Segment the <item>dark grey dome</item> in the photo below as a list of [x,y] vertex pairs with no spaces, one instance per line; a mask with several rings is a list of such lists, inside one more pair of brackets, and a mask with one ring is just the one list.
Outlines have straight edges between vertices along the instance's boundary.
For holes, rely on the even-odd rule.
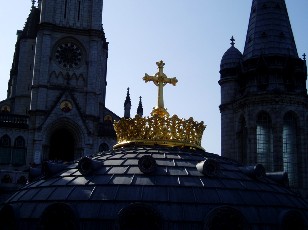
[[237,67],[239,63],[242,59],[243,56],[241,52],[236,48],[232,45],[224,54],[221,60],[220,68],[221,70],[224,69]]
[[6,203],[1,212],[2,226],[13,225],[18,229],[49,229],[62,229],[63,225],[67,229],[212,229],[279,229],[282,225],[286,226],[292,224],[292,228],[283,229],[307,229],[308,206],[304,199],[280,184],[285,184],[287,179],[285,174],[266,175],[263,165],[257,165],[253,167],[244,166],[231,160],[199,150],[161,147],[125,147],[84,158],[70,165],[59,165],[49,162],[44,165],[45,177],[23,188],[11,197]]

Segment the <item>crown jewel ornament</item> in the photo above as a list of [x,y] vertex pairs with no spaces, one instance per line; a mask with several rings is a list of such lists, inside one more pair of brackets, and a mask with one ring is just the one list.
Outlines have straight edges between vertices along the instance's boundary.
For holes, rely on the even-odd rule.
[[153,145],[173,147],[188,147],[192,148],[203,149],[201,146],[201,141],[203,133],[206,127],[203,122],[197,122],[191,117],[187,120],[181,119],[176,115],[170,116],[165,107],[164,109],[163,90],[164,86],[169,83],[175,86],[178,81],[176,78],[169,78],[163,73],[164,61],[156,62],[159,71],[153,76],[147,74],[142,78],[146,82],[152,81],[158,88],[158,99],[157,106],[153,110],[150,117],[142,117],[136,114],[135,118],[123,118],[114,124],[114,126],[117,136],[118,143],[113,147],[116,148],[131,145]]

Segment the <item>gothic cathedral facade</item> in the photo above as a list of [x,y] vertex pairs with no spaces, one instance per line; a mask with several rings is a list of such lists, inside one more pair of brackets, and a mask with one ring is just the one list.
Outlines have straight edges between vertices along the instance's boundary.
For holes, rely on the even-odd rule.
[[232,36],[231,46],[225,53],[221,61],[220,71],[221,103],[220,107],[221,117],[221,155],[248,164],[261,163],[268,172],[287,172],[290,186],[297,189],[307,197],[308,181],[307,157],[308,153],[308,101],[306,84],[307,76],[307,68],[305,54],[301,59],[298,54],[288,14],[285,0],[253,0],[244,50],[242,54],[234,45],[234,40]]
[[25,26],[18,34],[13,62],[8,85],[7,98],[0,102],[0,163],[2,169],[10,169],[21,170],[25,169],[31,164],[40,164],[43,160],[70,161],[99,151],[108,150],[116,143],[116,136],[112,125],[113,121],[120,118],[105,107],[107,63],[108,53],[108,46],[102,26],[102,16],[103,0],[39,0],[37,6],[33,5]]

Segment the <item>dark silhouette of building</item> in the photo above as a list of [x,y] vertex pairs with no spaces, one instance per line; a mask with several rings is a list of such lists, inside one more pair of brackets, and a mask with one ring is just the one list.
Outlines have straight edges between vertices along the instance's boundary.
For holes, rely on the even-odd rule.
[[301,192],[306,196],[308,183],[307,170],[308,110],[308,101],[306,85],[307,69],[305,55],[303,59],[299,58],[296,47],[286,5],[284,0],[253,0],[243,55],[236,47],[232,36],[231,46],[222,57],[220,69],[221,103],[220,107],[221,115],[221,150],[222,156],[234,159],[245,164],[261,163],[268,171],[275,172],[284,171],[289,174],[290,186]]

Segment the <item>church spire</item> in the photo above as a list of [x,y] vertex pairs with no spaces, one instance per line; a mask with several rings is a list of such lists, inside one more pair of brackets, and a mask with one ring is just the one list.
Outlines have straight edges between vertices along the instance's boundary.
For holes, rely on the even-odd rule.
[[139,103],[137,110],[137,114],[142,117],[143,115],[143,107],[142,102],[142,98],[140,95],[139,100],[140,98]]
[[126,99],[124,103],[124,118],[130,118],[131,102],[129,91],[129,88],[127,88],[127,92]]
[[251,58],[257,57],[261,55],[275,55],[290,56],[298,59],[298,55],[290,22],[285,1],[286,0],[253,0],[248,28],[243,56],[244,60]]

